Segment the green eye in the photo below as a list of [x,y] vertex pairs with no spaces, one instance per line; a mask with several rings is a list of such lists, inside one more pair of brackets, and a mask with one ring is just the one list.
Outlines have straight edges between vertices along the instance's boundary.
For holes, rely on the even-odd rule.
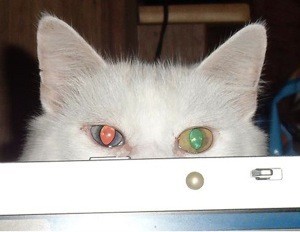
[[178,140],[178,144],[181,149],[189,153],[194,153],[192,154],[200,153],[208,149],[211,145],[213,141],[213,135],[211,131],[209,129],[201,127],[197,127],[189,129],[188,129],[184,131],[179,135]]

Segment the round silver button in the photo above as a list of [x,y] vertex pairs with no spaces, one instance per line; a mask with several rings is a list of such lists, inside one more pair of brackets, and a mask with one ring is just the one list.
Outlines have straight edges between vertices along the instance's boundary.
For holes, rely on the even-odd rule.
[[197,190],[201,188],[204,184],[204,179],[202,175],[200,173],[196,172],[192,172],[188,174],[186,178],[186,183],[189,188],[193,190]]

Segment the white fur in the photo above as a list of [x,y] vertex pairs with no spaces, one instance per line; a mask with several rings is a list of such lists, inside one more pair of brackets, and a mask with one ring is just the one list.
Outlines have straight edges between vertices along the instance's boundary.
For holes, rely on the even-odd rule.
[[[212,129],[214,140],[212,147],[206,151],[197,155],[203,157],[228,156],[253,156],[266,155],[266,136],[252,123],[252,117],[255,111],[259,79],[266,49],[266,32],[264,26],[257,24],[249,25],[237,33],[207,58],[198,66],[190,67],[168,64],[145,64],[138,61],[105,62],[71,27],[55,17],[45,16],[40,20],[38,32],[38,53],[41,70],[41,97],[44,113],[31,121],[28,139],[21,160],[84,160],[90,157],[111,156],[129,156],[133,158],[177,157],[186,156],[196,156],[185,153],[178,148],[176,139],[182,131],[195,126],[203,126]],[[89,125],[97,125],[104,124],[114,126],[125,136],[125,145],[115,148],[105,148],[95,143],[84,128]]]

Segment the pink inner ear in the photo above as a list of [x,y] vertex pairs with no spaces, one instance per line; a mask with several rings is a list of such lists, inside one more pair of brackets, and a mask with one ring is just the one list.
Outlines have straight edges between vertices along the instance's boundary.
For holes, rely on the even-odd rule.
[[227,78],[228,83],[233,83],[245,87],[257,87],[263,64],[266,50],[266,45],[267,41],[266,36],[266,31],[263,25],[255,24],[248,26],[236,33],[204,60],[199,67],[199,69],[204,75],[211,76],[215,78]]
[[40,94],[41,102],[43,107],[47,112],[52,113],[59,111],[59,110],[61,107],[60,101],[61,103],[62,101],[61,97],[58,92],[53,89],[48,88],[47,86],[42,83],[41,82],[40,90]]
[[55,17],[49,16],[45,16],[40,20],[37,34],[39,66],[42,71],[40,73],[42,80],[43,86],[41,86],[41,99],[43,107],[48,112],[55,112],[58,108],[64,104],[63,97],[66,91],[69,91],[70,81],[83,73],[87,73],[87,74],[95,72],[100,68],[104,68],[106,64],[104,61],[96,52],[74,29],[64,22]]

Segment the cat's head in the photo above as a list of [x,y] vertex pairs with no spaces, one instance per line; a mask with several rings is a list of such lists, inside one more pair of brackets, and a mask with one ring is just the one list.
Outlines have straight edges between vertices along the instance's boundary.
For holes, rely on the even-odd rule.
[[114,156],[129,156],[133,158],[175,157],[192,156],[208,157],[215,156],[249,156],[265,155],[265,135],[253,125],[252,118],[256,110],[258,87],[266,49],[266,30],[261,24],[252,24],[239,31],[199,64],[189,67],[164,63],[147,64],[134,60],[117,62],[105,61],[79,34],[63,21],[51,16],[44,16],[39,23],[37,38],[41,81],[41,100],[44,113],[33,120],[23,159],[39,160],[86,159],[91,157]]

